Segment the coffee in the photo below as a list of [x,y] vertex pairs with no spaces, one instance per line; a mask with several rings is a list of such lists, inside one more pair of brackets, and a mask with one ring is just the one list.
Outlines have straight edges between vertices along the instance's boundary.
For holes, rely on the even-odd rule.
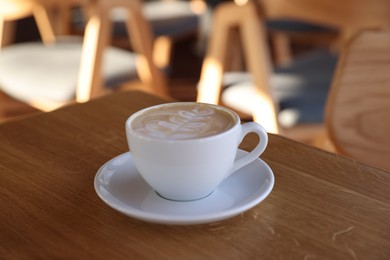
[[235,125],[237,121],[236,117],[231,113],[211,105],[189,102],[187,103],[177,103],[167,104],[163,106],[147,110],[135,118],[131,125],[134,131],[141,135],[153,138],[167,139],[172,140],[177,140],[201,138],[211,136],[225,131]]

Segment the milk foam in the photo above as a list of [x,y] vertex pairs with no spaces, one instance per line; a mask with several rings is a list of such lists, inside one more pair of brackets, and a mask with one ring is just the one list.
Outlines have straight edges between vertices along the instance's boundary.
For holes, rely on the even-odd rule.
[[208,105],[197,103],[192,103],[188,104],[168,105],[150,110],[144,112],[135,119],[132,124],[132,128],[138,133],[142,135],[155,138],[175,140],[200,138],[210,136],[224,131],[230,128],[235,124],[235,120],[231,114]]

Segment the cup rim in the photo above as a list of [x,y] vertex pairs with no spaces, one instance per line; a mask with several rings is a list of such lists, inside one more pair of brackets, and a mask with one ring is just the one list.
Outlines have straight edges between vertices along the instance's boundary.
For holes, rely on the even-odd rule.
[[[218,105],[206,103],[199,102],[183,101],[179,101],[177,102],[171,102],[159,104],[143,108],[134,113],[128,117],[125,124],[126,132],[130,132],[139,138],[146,140],[152,140],[155,142],[174,143],[195,142],[201,142],[220,137],[234,131],[234,129],[241,125],[241,120],[237,113],[226,107]],[[234,118],[235,122],[233,126],[223,131],[213,135],[209,136],[196,138],[186,139],[175,139],[177,140],[159,138],[142,135],[136,132],[131,126],[131,122],[139,115],[149,110],[158,108],[159,107],[169,105],[174,105],[177,104],[202,104],[213,107],[217,109],[222,110],[230,114]]]

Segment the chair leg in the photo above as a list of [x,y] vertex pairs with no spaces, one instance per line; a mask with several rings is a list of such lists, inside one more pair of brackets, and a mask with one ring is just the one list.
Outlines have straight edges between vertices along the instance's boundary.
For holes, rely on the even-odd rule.
[[227,71],[241,71],[243,70],[245,66],[245,62],[243,58],[242,47],[242,43],[240,40],[240,36],[238,28],[232,28],[229,30],[228,41],[230,46],[228,46],[226,55],[224,65]]
[[169,67],[171,59],[172,54],[173,40],[169,37],[164,36],[160,36],[155,39],[154,42],[153,55],[153,59],[157,67],[161,69],[165,69]]
[[236,25],[235,21],[230,21],[226,15],[225,17],[225,10],[228,12],[235,12],[235,7],[229,4],[221,4],[214,14],[211,34],[208,41],[207,54],[202,64],[201,75],[198,87],[197,102],[209,103],[218,105],[220,97],[223,73],[226,59],[230,27]]
[[143,83],[145,83],[145,88],[154,93],[164,96],[168,96],[168,90],[166,81],[165,77],[155,64],[153,58],[153,47],[151,31],[149,25],[143,16],[141,6],[135,2],[131,1],[132,6],[128,9],[131,14],[126,22],[128,33],[131,37],[130,40],[134,49],[140,54],[137,61],[137,69],[140,77]]
[[36,5],[33,11],[33,14],[38,27],[38,29],[42,39],[45,44],[51,44],[55,42],[55,35],[53,26],[50,19],[49,13],[46,7],[40,5]]
[[254,121],[261,123],[269,132],[276,133],[280,132],[277,120],[277,107],[271,93],[271,86],[270,81],[271,73],[271,64],[270,53],[267,40],[266,39],[266,30],[253,2],[248,2],[243,8],[242,12],[245,19],[241,19],[241,23],[240,26],[244,52],[248,69],[252,76],[256,87],[257,99],[259,100],[254,104],[253,113]]
[[77,86],[76,97],[77,102],[85,102],[92,98],[104,94],[101,71],[102,66],[103,52],[108,40],[110,34],[108,18],[108,14],[98,6],[92,6],[91,14],[86,27],[83,45],[82,54],[79,73]]
[[57,35],[69,35],[71,30],[70,28],[71,24],[70,18],[71,12],[70,10],[71,8],[70,4],[66,1],[59,1],[58,6],[58,10],[56,10],[56,16],[54,17],[55,29]]
[[6,46],[10,44],[14,41],[15,27],[15,22],[13,21],[6,21],[0,17],[0,49],[5,46]]

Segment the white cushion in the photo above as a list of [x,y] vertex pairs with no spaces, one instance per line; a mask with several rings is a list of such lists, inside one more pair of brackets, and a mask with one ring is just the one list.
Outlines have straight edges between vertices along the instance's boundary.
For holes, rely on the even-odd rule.
[[[290,64],[283,67],[277,68],[271,77],[271,94],[279,106],[280,110],[278,117],[279,123],[285,127],[290,127],[299,123],[321,123],[323,119],[324,108],[337,60],[337,56],[326,51],[316,51],[307,54],[295,60]],[[224,103],[239,111],[248,114],[252,114],[253,109],[255,102],[259,102],[255,98],[255,87],[249,73],[237,72],[224,74],[223,85],[226,89],[223,92],[221,98]]]
[[[80,63],[82,45],[81,38],[72,37],[70,38],[61,38],[58,43],[51,46],[46,46],[39,42],[22,43],[13,45],[3,48],[0,54],[0,89],[6,93],[22,101],[28,101],[32,99],[41,98],[47,99],[59,102],[65,102],[74,99]],[[103,76],[106,86],[112,86],[124,81],[137,78],[135,63],[136,56],[132,53],[118,49],[111,48],[107,48],[104,54],[103,67]]]

